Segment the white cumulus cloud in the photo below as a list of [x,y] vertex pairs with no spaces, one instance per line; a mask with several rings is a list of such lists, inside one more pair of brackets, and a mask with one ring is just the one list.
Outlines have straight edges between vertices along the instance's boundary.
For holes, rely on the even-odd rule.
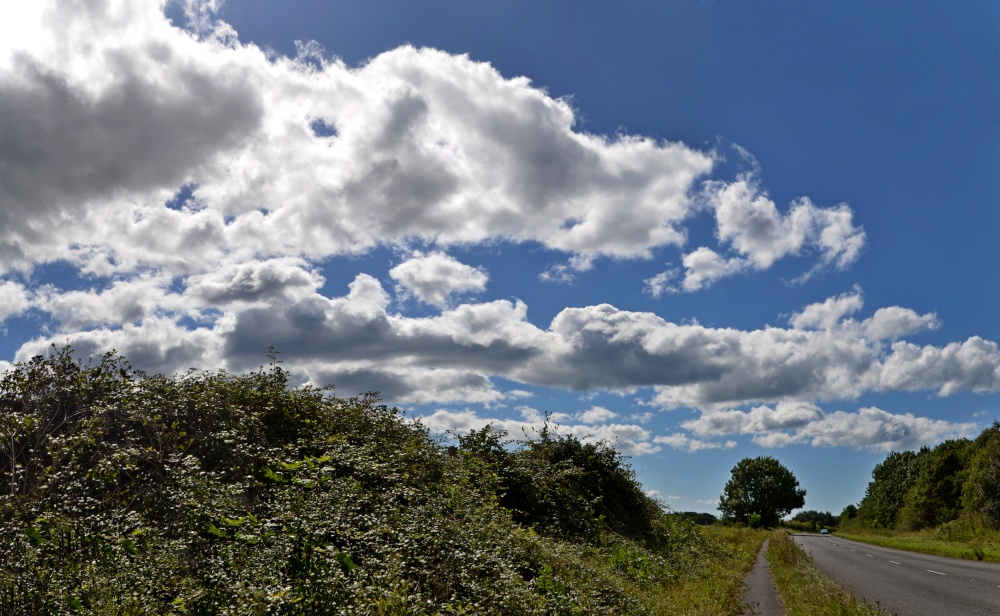
[[617,414],[605,408],[599,406],[595,406],[580,414],[579,418],[583,423],[590,424],[594,424],[604,422],[617,417]]
[[791,432],[778,431],[758,434],[752,439],[758,444],[769,447],[779,447],[794,443],[805,443],[815,446],[835,446],[884,451],[911,449],[926,445],[934,445],[946,439],[973,436],[979,429],[978,424],[969,422],[958,423],[919,417],[909,413],[893,414],[874,407],[865,407],[854,413],[839,411],[827,414],[820,420],[805,425]]
[[[529,322],[527,302],[514,299],[476,300],[490,282],[487,273],[447,254],[455,248],[523,244],[554,265],[529,275],[566,282],[611,260],[659,258],[664,250],[679,251],[680,265],[644,281],[649,295],[700,290],[737,273],[768,269],[782,259],[810,259],[802,280],[825,268],[843,269],[858,261],[868,237],[848,205],[818,206],[804,196],[779,209],[759,183],[757,171],[729,180],[714,177],[718,154],[647,136],[587,134],[568,99],[555,98],[525,77],[503,75],[490,64],[443,51],[405,46],[376,55],[361,66],[348,66],[307,41],[293,59],[246,44],[216,16],[221,0],[182,0],[189,30],[168,21],[162,0],[0,2],[0,322],[31,312],[41,326],[14,356],[20,361],[69,341],[82,355],[118,349],[138,368],[168,372],[197,368],[254,369],[270,344],[302,378],[349,394],[378,388],[393,403],[501,404],[522,394],[502,391],[509,384],[626,392],[655,407],[691,407],[704,412],[684,433],[657,436],[643,426],[647,414],[623,421],[601,406],[559,418],[575,436],[616,441],[629,453],[731,446],[706,435],[749,434],[763,442],[856,443],[862,447],[919,442],[966,428],[867,408],[854,414],[820,413],[818,404],[884,391],[989,392],[1000,390],[1000,350],[995,342],[976,337],[937,346],[906,338],[940,327],[937,315],[889,305],[866,314],[859,288],[804,307],[783,326],[742,329],[672,322],[654,313],[624,310],[609,303],[553,307],[549,324]],[[333,258],[366,255],[377,246],[409,257],[386,272],[326,271]],[[686,247],[692,218],[712,217],[716,244]],[[482,425],[475,412],[440,412],[425,419],[443,428]],[[75,280],[38,286],[31,278],[54,262],[76,274]],[[407,316],[405,296],[441,309],[431,316]],[[345,292],[326,288],[327,280],[352,281]],[[540,417],[526,415],[516,429],[536,425]],[[867,429],[881,436],[877,443],[861,439]]]
[[409,259],[391,269],[388,274],[405,290],[411,293],[422,302],[439,307],[445,307],[453,294],[468,292],[480,292],[485,290],[488,276],[484,271],[464,264],[442,252],[434,252],[425,255],[417,252]]
[[666,445],[672,448],[692,452],[708,449],[719,449],[723,448],[730,449],[736,447],[737,443],[733,441],[719,442],[709,441],[693,438],[688,435],[681,433],[675,433],[670,435],[658,436],[653,439],[654,443]]
[[745,411],[731,410],[704,412],[699,418],[684,422],[682,427],[702,436],[719,436],[735,434],[751,434],[754,442],[765,447],[781,447],[797,443],[805,443],[815,446],[835,446],[883,451],[910,449],[925,445],[934,445],[948,438],[969,437],[978,430],[978,425],[970,422],[953,422],[917,417],[909,413],[895,414],[873,407],[862,408],[854,413],[839,411],[825,413],[815,404],[796,402],[782,402],[772,407],[758,406]]

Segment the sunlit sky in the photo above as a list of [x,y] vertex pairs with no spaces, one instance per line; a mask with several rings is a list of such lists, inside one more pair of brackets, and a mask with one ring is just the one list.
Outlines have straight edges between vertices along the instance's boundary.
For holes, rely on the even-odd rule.
[[989,2],[507,2],[503,3],[294,0],[95,0],[0,3],[0,369],[69,343],[82,358],[115,349],[140,370],[255,370],[272,344],[297,383],[334,384],[340,396],[372,390],[437,433],[460,433],[492,422],[516,437],[534,433],[546,416],[565,434],[610,441],[629,457],[644,486],[676,510],[713,511],[731,468],[744,456],[774,455],[796,474],[807,493],[805,508],[836,512],[862,498],[872,467],[889,452],[977,434],[1000,416],[1000,294],[997,289],[1000,176],[1000,7]]

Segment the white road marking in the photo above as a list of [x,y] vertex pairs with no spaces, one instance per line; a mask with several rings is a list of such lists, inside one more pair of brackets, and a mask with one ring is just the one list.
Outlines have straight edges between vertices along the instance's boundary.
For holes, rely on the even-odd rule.
[[874,558],[875,557],[869,554],[865,554],[866,556],[870,558]]
[[893,564],[899,565],[900,563],[898,562],[889,560],[888,562],[889,562]]
[[939,575],[943,576],[947,576],[947,574],[939,572],[932,570],[925,570],[928,572]]

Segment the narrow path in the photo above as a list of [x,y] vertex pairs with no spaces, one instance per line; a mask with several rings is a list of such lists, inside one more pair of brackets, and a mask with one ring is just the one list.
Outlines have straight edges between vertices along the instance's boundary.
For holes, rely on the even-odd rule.
[[747,609],[743,612],[743,616],[785,616],[785,612],[778,594],[774,585],[771,570],[765,555],[769,541],[765,540],[759,551],[755,565],[743,581],[747,587],[747,592],[744,600],[748,605]]

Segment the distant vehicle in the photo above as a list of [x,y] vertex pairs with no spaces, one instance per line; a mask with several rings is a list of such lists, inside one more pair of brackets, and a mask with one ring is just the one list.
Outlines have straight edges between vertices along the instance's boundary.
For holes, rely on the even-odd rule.
[[820,534],[829,534],[829,531],[825,528],[820,531]]

